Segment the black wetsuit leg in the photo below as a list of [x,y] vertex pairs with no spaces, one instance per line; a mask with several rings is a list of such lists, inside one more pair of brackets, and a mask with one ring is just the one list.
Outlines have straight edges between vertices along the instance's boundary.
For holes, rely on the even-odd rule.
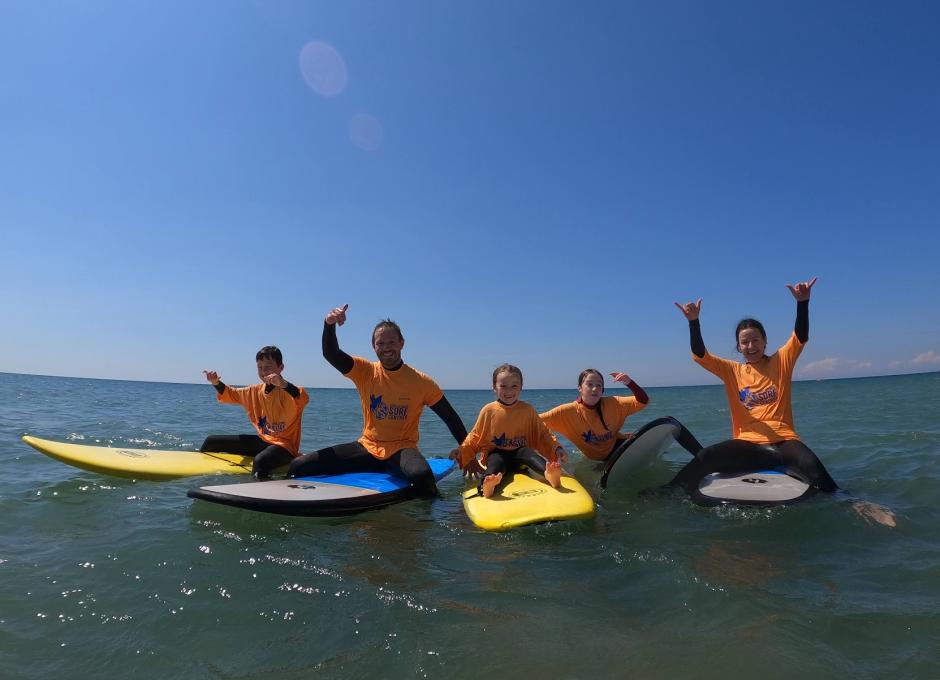
[[676,476],[669,485],[685,487],[691,494],[703,477],[712,473],[731,474],[753,470],[757,468],[771,468],[779,465],[779,461],[768,446],[737,439],[731,439],[701,449],[698,453]]
[[291,462],[287,477],[295,477],[365,471],[384,471],[384,465],[367,451],[361,443],[357,441],[325,448],[296,458]]
[[384,461],[386,469],[391,473],[398,473],[409,481],[417,495],[421,498],[436,498],[440,496],[431,468],[424,456],[415,448],[406,448],[399,451]]
[[486,468],[483,475],[487,476],[495,474],[504,473],[508,470],[509,464],[513,457],[512,452],[503,450],[496,449],[487,454],[487,461]]
[[703,448],[673,479],[670,485],[683,487],[692,492],[704,476],[711,473],[734,474],[762,468],[782,468],[803,478],[809,484],[823,491],[836,491],[838,487],[817,457],[807,446],[798,440],[789,440],[772,444],[758,444],[742,440],[732,439]]
[[838,486],[828,472],[814,452],[800,440],[787,440],[773,445],[781,459],[786,462],[788,468],[798,470],[807,477],[807,482],[825,492],[834,492],[838,490]]
[[262,480],[270,477],[271,471],[280,466],[289,464],[293,458],[289,451],[280,446],[270,444],[257,435],[210,435],[205,440],[199,450],[208,453],[230,453],[253,457],[252,474],[256,479]]
[[530,469],[544,477],[548,461],[540,454],[535,450],[530,447],[521,447],[513,452],[516,465],[524,464]]
[[229,453],[247,456],[255,456],[270,445],[255,433],[250,435],[211,435],[206,438],[199,450],[200,452],[215,453]]
[[[547,466],[547,460],[535,450],[529,447],[522,447],[514,450],[496,449],[487,454],[487,465],[483,477],[503,472],[504,476],[496,490],[500,489],[507,480],[505,473],[509,470],[517,470],[522,464],[544,477]],[[482,494],[482,480],[478,488]]]
[[269,445],[254,457],[252,467],[252,476],[259,480],[264,480],[269,478],[273,470],[281,466],[289,464],[293,459],[292,454],[286,449],[280,446],[274,445]]
[[514,464],[514,457],[513,452],[509,451],[496,449],[487,454],[487,461],[486,468],[482,475],[480,483],[478,486],[478,492],[482,495],[482,480],[488,476],[502,473],[504,476],[496,490],[500,488],[506,480],[505,474],[509,468],[510,464]]
[[439,496],[433,474],[427,461],[417,449],[402,449],[386,460],[377,459],[358,441],[326,448],[294,459],[289,468],[288,477],[298,477],[316,475],[366,471],[371,472],[386,472],[390,474],[399,474],[408,480],[419,497],[430,498]]
[[608,460],[615,461],[621,454],[624,447],[647,430],[658,425],[668,423],[679,427],[679,432],[675,436],[675,440],[692,455],[696,456],[703,448],[701,444],[689,430],[681,423],[671,416],[667,416],[649,422],[628,438],[619,438],[615,440],[610,452],[604,460]]

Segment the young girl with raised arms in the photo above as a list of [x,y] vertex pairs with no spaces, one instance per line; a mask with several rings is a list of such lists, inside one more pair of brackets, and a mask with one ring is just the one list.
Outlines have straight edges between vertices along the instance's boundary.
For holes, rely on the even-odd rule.
[[474,426],[459,448],[450,453],[467,475],[484,474],[479,490],[484,497],[490,498],[496,493],[507,471],[522,464],[542,475],[551,486],[558,488],[561,483],[561,463],[567,460],[567,453],[540,418],[535,408],[519,399],[523,382],[522,370],[510,364],[503,364],[493,371],[493,389],[497,399],[483,407]]

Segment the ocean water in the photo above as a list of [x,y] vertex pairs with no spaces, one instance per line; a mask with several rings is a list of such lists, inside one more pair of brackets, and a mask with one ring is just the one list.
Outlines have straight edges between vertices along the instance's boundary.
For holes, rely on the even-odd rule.
[[[847,492],[788,507],[769,509],[702,509],[675,493],[643,493],[676,473],[688,455],[678,448],[631,486],[598,493],[595,519],[527,527],[501,534],[481,532],[467,520],[459,500],[464,482],[455,474],[440,482],[444,500],[407,502],[378,511],[340,518],[291,518],[226,508],[186,498],[186,489],[219,477],[156,482],[113,479],[69,467],[33,451],[19,440],[22,434],[105,445],[187,449],[198,445],[207,433],[249,432],[240,408],[217,404],[210,386],[0,375],[0,678],[477,678],[491,673],[556,678],[935,678],[940,676],[940,374],[798,383],[793,386],[797,429]],[[656,416],[674,415],[705,444],[727,438],[731,427],[721,387],[651,388],[652,405],[627,421],[634,429]],[[355,439],[362,425],[357,399],[352,390],[314,390],[305,418],[304,450]],[[432,412],[425,411],[421,447],[427,455],[445,454],[454,442]],[[888,506],[898,515],[894,529],[870,523],[851,509],[855,497]],[[450,390],[448,397],[469,427],[491,392]],[[573,390],[531,390],[522,396],[540,410],[572,399]],[[572,467],[589,482],[590,472],[575,454]]]

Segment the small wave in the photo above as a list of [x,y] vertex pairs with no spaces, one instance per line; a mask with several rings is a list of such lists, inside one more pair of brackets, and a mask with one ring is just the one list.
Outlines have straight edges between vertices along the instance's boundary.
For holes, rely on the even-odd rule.
[[133,444],[144,445],[144,446],[154,448],[158,446],[158,442],[149,439],[137,438],[128,438],[126,441]]

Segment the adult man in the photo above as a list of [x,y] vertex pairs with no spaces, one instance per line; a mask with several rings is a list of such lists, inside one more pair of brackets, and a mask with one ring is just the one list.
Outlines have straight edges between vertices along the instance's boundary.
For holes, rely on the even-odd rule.
[[322,340],[323,354],[327,361],[355,384],[361,400],[364,425],[362,435],[357,441],[329,447],[295,459],[289,468],[289,477],[363,471],[381,471],[400,474],[410,481],[417,495],[428,498],[439,495],[430,466],[417,448],[420,416],[424,406],[429,406],[445,423],[459,445],[467,435],[465,427],[437,384],[428,376],[405,364],[400,356],[405,342],[397,323],[387,319],[379,322],[373,330],[372,343],[378,362],[371,362],[364,358],[350,356],[339,348],[335,327],[345,323],[348,304],[331,310],[325,318]]

